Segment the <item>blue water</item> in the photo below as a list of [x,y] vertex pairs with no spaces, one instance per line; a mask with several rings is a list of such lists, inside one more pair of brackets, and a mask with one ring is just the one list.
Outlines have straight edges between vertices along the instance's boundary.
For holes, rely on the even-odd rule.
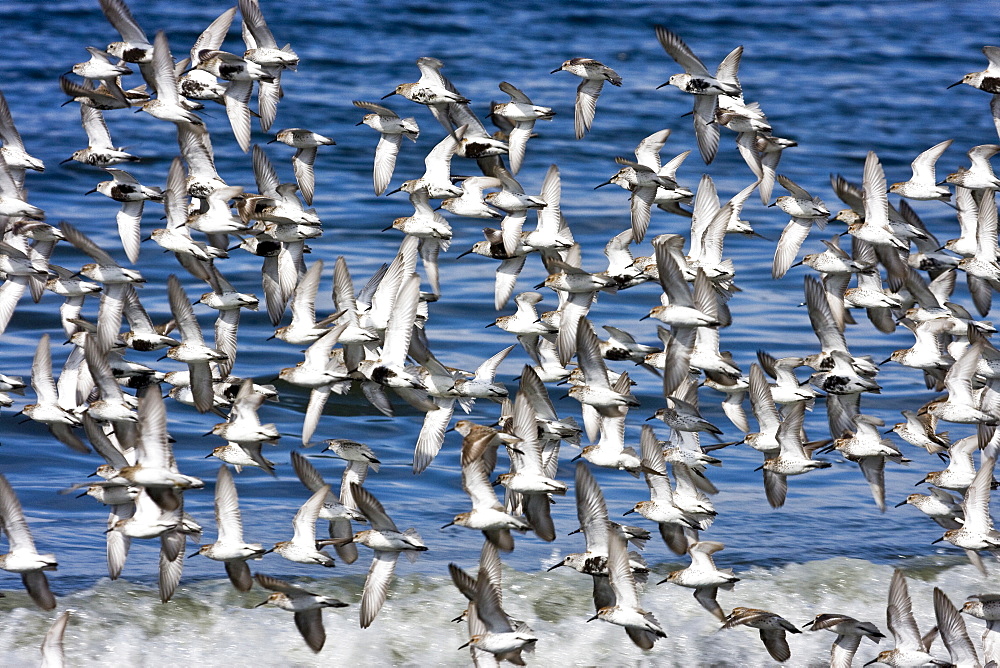
[[[302,59],[298,72],[288,72],[275,128],[305,127],[336,139],[316,160],[316,209],[325,227],[307,259],[326,262],[318,311],[330,311],[330,267],[343,254],[358,285],[395,254],[401,236],[379,230],[411,210],[405,196],[375,197],[370,186],[375,139],[350,100],[375,100],[418,75],[414,59],[431,54],[445,62],[445,73],[483,115],[505,79],[558,113],[553,123],[538,123],[518,179],[529,193],[537,192],[549,164],[559,165],[563,186],[562,209],[583,249],[584,268],[603,269],[603,244],[629,225],[628,193],[614,187],[593,191],[642,138],[664,127],[674,130],[663,157],[695,148],[678,179],[691,188],[708,172],[725,200],[753,180],[726,129],[717,160],[706,169],[694,146],[689,97],[672,88],[653,90],[678,69],[657,43],[651,26],[660,22],[679,33],[711,69],[737,44],[745,48],[740,74],[746,99],[760,101],[777,135],[800,143],[783,155],[780,171],[837,208],[828,175],[838,173],[858,182],[866,151],[877,151],[890,182],[907,180],[912,157],[940,140],[956,139],[939,164],[939,177],[965,163],[964,150],[996,139],[985,94],[965,86],[945,90],[966,73],[986,67],[980,46],[996,41],[990,5],[974,2],[563,3],[523,2],[503,13],[487,2],[332,2],[264,3],[263,11],[279,43],[290,42]],[[242,610],[260,601],[231,591],[217,562],[191,558],[174,601],[163,607],[155,599],[157,543],[134,542],[122,581],[109,583],[104,568],[105,509],[91,500],[55,493],[91,472],[99,460],[70,452],[37,423],[22,423],[14,411],[32,400],[31,392],[0,417],[0,469],[18,492],[40,551],[56,552],[61,568],[50,576],[54,591],[88,621],[72,624],[66,638],[80,663],[105,660],[115,651],[130,664],[163,665],[189,658],[211,664],[260,657],[297,665],[335,659],[428,664],[465,661],[463,631],[446,623],[464,604],[447,579],[447,562],[473,567],[481,540],[477,531],[438,528],[470,504],[462,491],[455,433],[427,473],[411,474],[412,449],[423,417],[397,400],[397,418],[383,418],[357,393],[331,399],[314,439],[351,438],[371,444],[385,464],[366,483],[401,528],[416,526],[431,549],[414,565],[401,561],[389,601],[371,632],[358,631],[354,607],[327,614],[328,646],[315,660],[282,610]],[[763,497],[758,454],[743,446],[723,450],[724,467],[709,473],[722,492],[713,499],[720,515],[705,537],[727,544],[716,562],[750,574],[721,604],[793,607],[799,623],[832,604],[879,622],[891,566],[908,566],[946,589],[954,600],[988,587],[951,546],[931,545],[939,529],[910,507],[879,513],[856,466],[832,457],[833,468],[792,480],[786,507],[771,511]],[[28,150],[47,164],[46,173],[28,175],[29,198],[54,221],[69,220],[125,261],[113,223],[118,204],[98,195],[83,197],[104,176],[96,169],[58,162],[86,144],[76,105],[63,106],[57,77],[87,56],[83,46],[102,46],[118,38],[93,1],[0,3],[4,92]],[[582,622],[590,614],[589,583],[571,573],[538,574],[564,554],[583,548],[578,536],[548,544],[527,535],[503,561],[513,569],[508,604],[540,631],[538,664],[618,663],[643,661],[618,628]],[[773,246],[788,218],[752,196],[743,214],[768,240],[728,237],[725,255],[734,259],[741,292],[732,300],[733,326],[721,332],[722,344],[745,371],[761,347],[778,357],[818,351],[802,302],[802,268],[778,281],[769,278]],[[442,296],[426,326],[432,349],[444,363],[470,369],[514,340],[491,327],[494,263],[479,257],[453,258],[480,239],[480,220],[451,218],[456,238],[441,259]],[[307,392],[280,384],[281,401],[261,408],[261,421],[276,423],[284,438],[265,455],[280,463],[276,479],[254,469],[236,476],[247,539],[267,543],[288,538],[291,517],[308,495],[288,466],[288,449],[297,448]],[[767,662],[752,632],[709,635],[716,625],[684,592],[651,587],[645,599],[672,636],[648,655],[656,663]],[[177,149],[173,127],[143,114],[106,113],[113,139],[143,161],[126,167],[143,183],[162,185]],[[56,297],[47,293],[38,305],[25,297],[0,343],[3,373],[28,376],[37,338],[46,331],[61,341]],[[297,347],[266,339],[273,332],[263,311],[242,316],[235,374],[267,381],[302,358]],[[153,0],[132,5],[148,36],[163,28],[178,59],[225,4]],[[576,55],[597,58],[622,74],[622,88],[604,87],[592,132],[577,142],[571,124],[576,77],[548,72]],[[221,441],[201,435],[219,420],[170,402],[170,429],[181,471],[212,481],[219,462],[203,457]],[[30,660],[51,616],[27,607],[18,577],[3,573],[3,651]],[[883,394],[863,397],[862,410],[892,423],[930,398],[917,371],[886,364],[878,378]],[[590,313],[593,324],[622,326],[644,343],[656,343],[655,321],[638,321],[658,299],[657,284],[602,297]],[[273,575],[318,578],[311,586],[356,604],[369,555],[322,574],[271,555],[253,567]],[[421,123],[422,136],[402,147],[391,187],[423,173],[423,157],[443,133],[427,110],[395,96],[385,103]],[[255,190],[249,159],[235,144],[222,107],[207,110],[218,172],[229,183]],[[155,322],[170,319],[164,283],[177,262],[147,241],[138,266],[149,281],[139,295]],[[885,336],[860,319],[847,333],[853,352],[881,359],[913,342],[906,329]],[[891,506],[940,461],[904,444],[910,467],[888,466],[885,489]],[[614,518],[647,495],[645,485],[623,473],[595,470]],[[659,380],[630,367],[642,405],[630,414],[627,438],[637,445],[639,424],[660,405]],[[219,267],[239,290],[261,295],[258,258],[237,251]],[[958,235],[952,211],[938,202],[913,204],[941,241]],[[186,508],[214,537],[211,486],[185,496]],[[742,437],[722,415],[715,392],[702,391],[702,411],[734,440]],[[793,641],[793,661],[823,661],[826,637]],[[577,527],[572,493],[552,508],[559,536]],[[686,233],[684,220],[654,210],[650,233]],[[679,560],[655,540],[644,555],[664,573]],[[289,147],[265,147],[283,180],[292,180]],[[540,261],[530,257],[517,288],[527,290],[545,278]],[[517,348],[499,370],[509,389],[527,357]],[[70,247],[58,246],[52,261],[77,269],[85,259]],[[814,439],[827,429],[821,401],[806,422]],[[312,460],[329,481],[338,479],[343,465],[333,460]],[[167,371],[180,367],[154,353],[129,356]],[[471,419],[492,423],[498,406],[479,401]],[[573,450],[564,448],[558,478],[571,482]],[[160,226],[158,206],[146,208],[144,234]],[[560,415],[579,415],[575,400],[556,401]],[[216,313],[197,307],[202,326],[209,333]],[[182,274],[188,294],[199,295],[205,286]],[[475,164],[455,159],[454,173],[474,173]],[[387,646],[371,650],[371,641],[396,633]],[[802,252],[823,250],[815,232]],[[242,50],[235,28],[224,48]],[[53,346],[57,370],[68,349]],[[556,295],[547,292],[542,307],[555,308]],[[254,143],[268,141],[255,124]],[[962,285],[956,301],[970,304]],[[96,299],[84,311],[95,319]]]

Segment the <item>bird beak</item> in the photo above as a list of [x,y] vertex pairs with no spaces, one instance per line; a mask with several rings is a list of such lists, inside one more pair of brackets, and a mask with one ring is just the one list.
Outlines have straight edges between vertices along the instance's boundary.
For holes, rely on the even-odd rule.
[[878,363],[879,366],[883,365],[891,361],[891,357],[890,357]]
[[487,328],[491,327],[496,326],[496,322],[493,322],[486,325],[485,328]]
[[365,122],[363,121],[359,121],[359,122],[355,124],[355,126],[359,126],[363,124]]
[[386,99],[391,96],[395,95],[397,93],[394,91],[386,95],[381,98],[382,100]]
[[460,254],[456,259],[459,259],[473,252],[473,249],[470,248],[470,249]]
[[943,541],[944,539],[943,535],[942,537],[939,538],[931,542],[933,543],[930,544],[935,544]]
[[254,608],[257,608],[267,604],[269,601],[269,599],[268,599],[254,606]]
[[645,419],[646,423],[647,422],[656,418],[656,416],[654,415]]
[[452,522],[450,522],[439,528],[443,529],[454,525],[456,523]]
[[611,181],[609,180],[607,181],[602,183],[594,187],[595,190],[604,186],[607,185],[611,184]]
[[550,72],[550,74],[556,73],[562,70],[562,67],[558,67],[560,68],[555,69]]
[[651,314],[647,313],[647,314],[639,319],[641,321],[647,319],[651,317]]
[[902,506],[907,504],[907,501],[905,500],[899,503],[894,506],[896,508],[898,508]]
[[546,569],[547,572],[550,572],[563,565],[563,562],[559,562]]
[[81,498],[87,495],[87,494],[88,493],[84,492],[80,494],[75,498]]
[[622,515],[623,517],[626,516],[635,512],[635,510],[634,508],[626,512]]
[[593,621],[600,618],[598,614],[595,614],[595,615],[588,619],[587,622]]
[[65,164],[74,160],[72,157],[71,157],[64,160],[59,163],[60,165]]
[[198,556],[199,552],[195,552],[186,556],[188,557],[186,558],[191,558],[197,556]]
[[656,87],[656,90],[658,90],[668,85],[669,85],[669,81],[667,82],[665,82]]
[[387,231],[391,229],[393,229],[393,227],[394,226],[390,225],[381,230],[382,232]]
[[964,82],[964,78],[963,80],[958,81],[946,87],[949,89],[959,85],[963,83]]
[[581,453],[578,454],[571,458],[571,461],[575,461],[574,462],[580,459],[583,455],[582,451]]
[[268,144],[275,143],[277,140],[278,142],[277,138],[273,138],[266,143]]
[[92,189],[84,193],[84,196],[97,192],[97,188]]

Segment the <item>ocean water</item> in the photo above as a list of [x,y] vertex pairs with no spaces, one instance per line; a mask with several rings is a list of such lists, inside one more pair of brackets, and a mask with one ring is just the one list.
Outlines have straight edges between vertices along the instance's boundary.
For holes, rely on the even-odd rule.
[[[694,148],[678,179],[692,188],[709,172],[724,201],[753,180],[726,129],[717,160],[706,168],[694,147],[689,96],[658,86],[679,69],[654,39],[654,23],[678,32],[711,69],[737,44],[745,48],[740,74],[746,98],[760,102],[777,134],[800,143],[783,155],[780,171],[834,207],[830,173],[859,181],[866,151],[876,150],[891,182],[907,180],[912,157],[940,140],[956,139],[939,164],[939,177],[966,163],[963,150],[996,140],[986,93],[950,84],[986,65],[979,48],[995,40],[990,4],[971,2],[821,2],[521,3],[506,12],[480,2],[264,2],[263,11],[279,43],[290,42],[302,59],[298,72],[289,72],[274,128],[305,127],[337,139],[316,158],[316,209],[325,226],[306,260],[326,263],[318,311],[328,312],[331,265],[343,254],[358,285],[395,254],[401,236],[380,230],[411,210],[405,195],[373,196],[370,165],[377,139],[350,100],[376,100],[417,75],[414,59],[430,54],[445,62],[445,73],[483,116],[505,80],[558,113],[551,123],[538,123],[518,179],[529,193],[538,191],[549,164],[559,165],[563,186],[562,208],[582,248],[585,269],[603,269],[605,241],[629,226],[628,193],[613,187],[592,190],[616,171],[614,156],[629,156],[640,139],[664,127],[673,130],[664,157]],[[301,578],[314,591],[339,597],[352,607],[324,613],[329,640],[321,654],[310,653],[284,610],[253,608],[265,595],[233,592],[217,562],[189,559],[177,595],[165,606],[156,595],[157,542],[135,541],[121,580],[109,582],[104,565],[105,509],[90,499],[56,493],[90,473],[99,460],[71,452],[35,423],[23,423],[15,411],[33,400],[30,392],[0,416],[0,469],[18,492],[39,550],[55,552],[61,567],[49,578],[63,608],[76,610],[66,636],[67,655],[76,666],[118,661],[124,665],[313,665],[343,663],[446,665],[468,663],[463,626],[450,623],[465,603],[446,575],[449,561],[474,570],[481,539],[477,531],[438,528],[470,504],[461,490],[457,435],[451,433],[435,463],[419,477],[411,473],[412,448],[423,417],[398,401],[393,420],[376,413],[357,392],[330,400],[314,439],[350,438],[370,443],[385,464],[366,484],[401,528],[415,526],[430,548],[414,565],[401,559],[388,601],[370,630],[358,629],[357,607],[369,557],[322,572],[269,555],[251,567],[277,577]],[[743,582],[718,596],[724,609],[739,605],[768,608],[801,625],[818,612],[843,612],[884,624],[885,597],[893,567],[906,569],[921,630],[932,626],[931,588],[938,585],[957,603],[968,594],[996,590],[995,566],[984,580],[950,544],[931,545],[939,528],[909,506],[880,514],[856,465],[828,455],[832,468],[790,481],[786,507],[772,511],[764,500],[757,453],[741,445],[720,451],[725,465],[709,474],[722,492],[713,499],[720,516],[704,537],[727,544],[715,562],[735,569]],[[718,624],[681,588],[649,585],[641,596],[670,636],[648,653],[636,649],[618,627],[584,621],[593,614],[589,580],[569,571],[543,572],[566,553],[581,550],[572,493],[552,507],[559,539],[551,544],[526,535],[505,559],[505,606],[540,635],[533,665],[768,665],[769,659],[751,629],[716,632]],[[4,92],[27,148],[48,165],[45,174],[28,174],[29,200],[45,209],[51,222],[68,219],[124,261],[114,225],[117,202],[84,194],[104,178],[97,169],[59,162],[87,144],[75,105],[64,106],[57,77],[87,56],[84,49],[118,39],[93,0],[0,3]],[[745,371],[760,347],[779,357],[818,350],[802,301],[802,268],[775,282],[769,276],[774,244],[788,218],[775,208],[764,208],[755,193],[742,216],[771,241],[729,237],[725,245],[743,291],[732,300],[733,325],[721,332],[722,345]],[[442,299],[432,305],[427,330],[432,349],[444,363],[470,369],[514,340],[491,327],[494,263],[481,257],[454,258],[481,238],[479,220],[451,218],[455,239],[441,259]],[[281,401],[261,408],[261,421],[277,423],[283,440],[265,454],[280,464],[275,478],[253,469],[236,476],[247,539],[267,544],[288,538],[295,510],[309,497],[288,466],[288,451],[297,448],[308,393],[280,383]],[[218,420],[171,401],[169,425],[181,471],[207,479],[207,489],[185,495],[186,508],[214,538],[211,484],[219,463],[204,456],[221,441],[204,435]],[[113,139],[143,161],[126,167],[143,183],[162,185],[177,148],[173,128],[144,114],[106,113]],[[5,665],[30,663],[53,616],[32,607],[15,575],[0,572],[0,657]],[[1,372],[28,377],[38,336],[60,333],[56,298],[49,293],[36,305],[25,296],[0,343]],[[165,30],[177,58],[228,4],[152,0],[131,5],[148,35]],[[264,312],[242,315],[236,374],[266,381],[302,358],[298,348],[274,340]],[[592,132],[578,142],[571,129],[576,77],[548,72],[575,56],[594,57],[619,71],[625,85],[604,87]],[[645,343],[656,343],[656,322],[638,320],[657,302],[659,287],[653,284],[601,297],[589,315],[593,324],[623,327]],[[892,423],[930,398],[917,371],[887,364],[878,377],[883,394],[863,397],[862,410]],[[167,321],[166,276],[179,272],[189,295],[205,288],[179,270],[173,258],[147,241],[138,266],[149,281],[139,295],[154,321]],[[423,172],[423,157],[443,133],[427,110],[395,96],[385,104],[421,123],[420,141],[402,146],[392,187]],[[254,189],[249,159],[235,145],[222,107],[207,109],[219,174],[229,183]],[[888,466],[885,489],[891,507],[940,461],[904,444],[910,466]],[[905,329],[884,336],[861,319],[847,334],[853,352],[881,359],[913,342]],[[620,472],[596,470],[613,518],[648,496],[644,483]],[[634,377],[642,405],[629,415],[627,439],[637,445],[640,423],[662,404],[658,378],[613,362]],[[220,269],[239,290],[261,295],[258,259],[236,250]],[[821,665],[833,636],[807,633],[790,639],[794,665]],[[913,205],[941,241],[958,235],[952,210],[936,201]],[[654,583],[682,562],[655,540],[646,549]],[[742,437],[722,415],[715,392],[701,391],[702,411],[734,440]],[[654,210],[650,233],[685,233],[685,220]],[[283,180],[291,180],[290,148],[277,144],[265,147]],[[499,369],[510,390],[527,357],[517,348]],[[530,257],[517,288],[524,291],[545,278],[540,262]],[[806,419],[810,435],[823,434],[827,418],[821,401]],[[78,269],[84,256],[60,244],[52,261]],[[328,481],[340,478],[340,461],[312,459]],[[499,407],[479,401],[470,418],[492,423]],[[170,371],[179,367],[151,352],[129,357]],[[571,482],[573,449],[564,447],[558,478]],[[158,206],[147,205],[143,233],[160,226]],[[560,415],[579,415],[576,401],[556,401]],[[873,659],[877,648],[865,641],[857,660]],[[471,174],[476,166],[456,159],[453,172]],[[216,314],[196,308],[207,333]],[[823,250],[815,232],[802,252]],[[234,29],[223,48],[243,49]],[[68,349],[53,345],[56,370]],[[555,308],[555,294],[547,293],[541,307]],[[254,143],[268,141],[255,124]],[[970,304],[962,284],[955,299]],[[84,313],[96,318],[96,299]]]

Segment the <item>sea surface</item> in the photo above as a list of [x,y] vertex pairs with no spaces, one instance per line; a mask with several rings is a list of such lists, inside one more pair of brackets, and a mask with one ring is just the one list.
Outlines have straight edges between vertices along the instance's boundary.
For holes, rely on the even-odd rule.
[[[652,26],[662,24],[680,34],[711,70],[737,44],[745,47],[740,73],[745,98],[761,103],[777,135],[799,142],[783,156],[779,170],[837,209],[829,183],[831,173],[859,182],[866,151],[877,151],[890,183],[909,179],[909,161],[944,138],[956,140],[939,163],[939,178],[966,162],[965,149],[997,141],[985,92],[948,85],[987,65],[979,49],[996,41],[995,3],[914,1],[546,2],[339,2],[262,0],[262,9],[279,44],[290,42],[302,59],[297,72],[286,72],[275,128],[304,127],[337,139],[316,158],[316,209],[325,227],[306,261],[324,260],[318,312],[331,312],[330,283],[334,260],[343,255],[358,286],[395,254],[402,236],[382,229],[412,210],[404,194],[374,197],[370,170],[377,137],[350,100],[376,100],[418,76],[415,59],[431,55],[445,62],[444,72],[484,117],[506,80],[558,113],[551,123],[537,123],[518,181],[534,194],[551,163],[562,171],[562,210],[583,250],[583,268],[600,271],[606,240],[629,226],[628,193],[614,186],[595,190],[647,134],[671,128],[663,159],[693,148],[677,179],[691,189],[708,172],[725,201],[753,180],[725,128],[717,160],[707,168],[698,157],[689,116],[692,98],[671,87],[655,90],[679,69],[658,44]],[[112,583],[105,571],[105,507],[58,491],[86,479],[100,460],[74,453],[15,412],[34,399],[30,391],[0,415],[0,469],[18,493],[39,550],[57,554],[60,570],[49,575],[61,609],[75,610],[64,642],[71,665],[464,665],[465,626],[451,623],[466,603],[447,577],[449,561],[475,571],[481,535],[444,524],[470,506],[461,488],[458,434],[449,434],[441,453],[425,474],[413,476],[410,459],[423,416],[398,400],[395,419],[378,414],[357,391],[330,400],[313,441],[347,437],[372,445],[384,464],[365,483],[401,528],[416,527],[430,549],[414,564],[400,560],[387,603],[370,629],[358,628],[358,604],[370,554],[332,570],[304,567],[270,554],[251,568],[345,600],[352,606],[324,613],[328,638],[323,652],[313,656],[282,609],[253,608],[266,594],[234,592],[217,562],[190,558],[173,601],[161,605],[156,590],[158,541],[134,541],[122,578]],[[940,460],[902,443],[911,465],[886,468],[887,513],[880,514],[856,465],[826,454],[833,468],[791,480],[786,507],[772,511],[764,498],[758,453],[741,444],[719,452],[725,466],[708,472],[721,491],[713,500],[720,515],[704,538],[726,543],[715,563],[735,569],[742,582],[718,597],[723,607],[763,607],[802,625],[819,612],[842,612],[883,624],[886,594],[893,567],[906,569],[921,630],[932,626],[931,587],[940,586],[958,605],[968,594],[998,591],[1000,565],[984,580],[950,544],[931,544],[941,530],[912,507],[894,508]],[[653,584],[684,563],[654,539],[644,553],[654,570],[641,598],[669,634],[648,653],[635,648],[619,627],[585,620],[593,614],[590,580],[567,569],[544,570],[582,546],[572,492],[552,508],[559,539],[549,544],[527,534],[505,557],[505,606],[515,618],[528,620],[540,638],[531,665],[768,665],[770,660],[751,628],[726,631],[681,588]],[[1,85],[26,146],[48,169],[28,175],[29,200],[46,210],[49,222],[69,220],[126,263],[113,223],[118,204],[97,194],[84,197],[104,176],[98,169],[59,162],[87,144],[75,103],[65,106],[57,77],[88,56],[83,49],[119,39],[94,0],[0,2]],[[769,277],[774,245],[788,217],[752,195],[742,216],[769,240],[729,236],[724,249],[737,268],[732,326],[721,332],[722,345],[746,372],[760,348],[777,357],[814,353],[819,348],[802,304],[802,267],[776,282]],[[492,327],[494,262],[475,256],[454,259],[481,238],[482,220],[452,218],[453,248],[441,256],[442,299],[431,305],[427,333],[433,351],[445,364],[470,369],[515,340]],[[280,402],[261,407],[261,421],[277,423],[283,439],[264,454],[279,463],[276,478],[254,469],[236,475],[246,539],[267,544],[290,537],[292,515],[309,496],[288,465],[288,451],[297,449],[308,392],[279,382]],[[219,419],[169,401],[169,428],[181,471],[206,479],[206,489],[185,494],[185,506],[214,541],[212,486],[219,461],[204,458],[221,440],[203,436]],[[120,110],[105,114],[114,141],[143,160],[125,168],[147,185],[163,185],[177,146],[171,124]],[[28,377],[38,337],[51,333],[56,373],[66,357],[54,294],[34,304],[26,295],[0,342],[0,372]],[[16,575],[0,572],[0,665],[30,665],[53,615],[33,608]],[[179,59],[204,27],[230,5],[188,0],[144,0],[130,5],[148,35],[165,30]],[[302,358],[299,348],[275,340],[264,310],[242,314],[235,374],[267,382]],[[596,58],[621,73],[623,87],[604,86],[593,128],[583,140],[573,139],[573,104],[578,78],[552,69],[575,56]],[[877,376],[883,393],[863,396],[862,410],[893,424],[931,398],[918,371],[889,364]],[[590,313],[592,323],[626,328],[642,343],[657,344],[655,320],[639,321],[659,299],[656,283],[601,297]],[[144,243],[139,268],[148,281],[139,296],[156,323],[170,319],[165,287],[168,274],[178,273],[192,298],[207,290],[150,241]],[[423,173],[423,157],[444,133],[426,109],[394,95],[384,102],[423,128],[416,145],[404,141],[390,189]],[[229,183],[255,190],[249,158],[238,149],[221,106],[203,114],[212,135],[218,172]],[[853,352],[881,360],[913,343],[907,329],[885,336],[862,318],[846,334]],[[623,472],[595,470],[613,519],[647,496],[645,484]],[[611,363],[635,378],[641,406],[629,414],[627,440],[638,448],[639,425],[662,404],[659,380],[643,369]],[[259,258],[235,250],[219,269],[241,291],[261,295]],[[790,638],[793,665],[821,665],[834,636],[807,633]],[[959,232],[952,210],[939,201],[913,205],[942,243]],[[702,412],[735,441],[743,437],[720,412],[721,395],[702,389]],[[686,233],[687,220],[654,210],[648,238],[664,232]],[[518,347],[497,374],[512,392],[527,356]],[[276,143],[265,148],[284,181],[291,181],[291,148]],[[532,256],[518,282],[519,292],[545,280],[541,263]],[[806,418],[809,435],[819,439],[827,428],[822,400]],[[78,269],[85,257],[61,243],[52,261]],[[130,358],[168,371],[180,368],[157,353],[130,353]],[[311,459],[329,481],[338,481],[344,465],[335,459]],[[490,424],[500,407],[480,400],[470,419]],[[572,483],[574,449],[563,447],[558,478]],[[149,204],[143,220],[143,236],[161,225],[159,206]],[[559,414],[580,416],[577,401],[556,400]],[[207,334],[216,314],[200,306],[195,309]],[[875,657],[876,647],[865,640],[857,656],[860,663]],[[813,232],[802,252],[820,252],[822,233]],[[475,163],[455,159],[453,173],[475,174]],[[243,52],[236,26],[223,48]],[[544,309],[556,308],[555,294],[545,290]],[[962,284],[955,300],[972,307]],[[254,144],[269,141],[254,123]],[[96,319],[97,299],[83,313]],[[974,638],[982,623],[968,620]],[[970,432],[956,425],[953,440]]]

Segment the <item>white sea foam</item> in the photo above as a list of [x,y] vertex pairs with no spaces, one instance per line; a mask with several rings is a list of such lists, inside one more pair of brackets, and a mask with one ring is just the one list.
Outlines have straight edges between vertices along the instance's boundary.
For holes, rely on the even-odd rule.
[[[65,639],[66,656],[74,666],[157,666],[180,665],[219,666],[268,665],[297,666],[358,665],[469,665],[468,651],[456,649],[467,640],[465,625],[451,622],[464,609],[465,600],[445,577],[405,575],[396,579],[386,605],[370,630],[359,629],[356,609],[362,583],[358,577],[304,580],[299,583],[318,593],[332,595],[351,603],[350,608],[324,611],[327,642],[321,653],[313,654],[298,635],[290,613],[270,607],[252,608],[266,597],[263,591],[238,594],[222,579],[182,585],[169,605],[160,604],[155,588],[103,580],[93,587],[61,598],[61,605],[74,611]],[[696,603],[689,589],[653,584],[667,575],[668,565],[655,568],[641,597],[644,606],[655,614],[668,635],[647,653],[633,646],[621,628],[598,621],[585,622],[593,613],[590,578],[566,569],[532,574],[504,569],[504,606],[513,617],[526,620],[539,638],[531,666],[750,666],[773,665],[753,629],[743,627],[719,632],[719,623]],[[769,568],[757,567],[736,574],[742,578],[733,591],[718,593],[721,607],[749,606],[771,610],[800,627],[821,612],[838,612],[874,622],[886,635],[885,606],[892,567],[857,559],[837,558]],[[941,587],[958,606],[969,594],[1000,591],[1000,578],[991,575],[987,583],[969,564],[946,568],[914,562],[907,565],[906,573],[917,621],[922,633],[933,627],[932,588]],[[26,606],[26,595],[12,591],[1,603],[7,622],[0,631],[0,654],[5,665],[30,665],[38,661],[41,639],[55,615]],[[793,658],[788,666],[826,665],[833,634],[820,631],[788,636]],[[856,655],[860,665],[891,644],[891,637],[878,646],[866,640]],[[966,617],[971,637],[978,642],[983,622]],[[948,653],[937,643],[934,653],[944,659]]]

